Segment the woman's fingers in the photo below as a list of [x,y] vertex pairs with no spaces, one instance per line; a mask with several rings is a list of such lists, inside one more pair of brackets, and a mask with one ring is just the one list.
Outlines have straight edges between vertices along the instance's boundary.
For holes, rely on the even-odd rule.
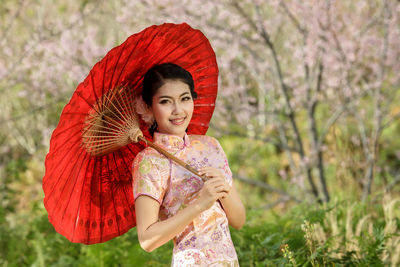
[[226,182],[226,181],[220,178],[216,178],[218,179],[211,179],[204,183],[211,188],[215,190],[214,192],[224,192],[229,193],[230,189],[229,183],[228,185]]
[[211,207],[216,200],[226,198],[228,195],[230,190],[230,186],[229,185],[223,177],[216,177],[216,178],[205,181],[203,186],[200,191],[198,195],[198,201],[207,209]]
[[199,174],[203,176],[208,178],[204,183],[203,188],[206,193],[215,200],[227,197],[230,191],[230,186],[227,182],[225,178],[220,170],[212,167],[203,167],[198,170]]
[[211,167],[206,167],[202,168],[198,171],[204,174],[221,174],[221,173],[218,169]]
[[213,188],[209,188],[208,193],[209,191],[210,196],[213,196],[214,201],[222,197],[226,197],[228,195],[228,191],[223,187],[217,187],[219,188],[211,187]]
[[214,186],[214,187],[226,184],[226,181],[222,178],[214,178],[216,179],[211,179],[206,181],[205,183],[207,183]]
[[222,199],[227,197],[229,195],[225,192],[220,192],[217,194],[218,198],[216,199],[221,199],[222,197]]
[[204,176],[211,177],[222,176],[222,174],[218,169],[211,167],[203,167],[198,170],[198,172],[202,175],[206,175]]
[[219,192],[223,192],[221,191],[226,192],[228,193],[229,191],[229,186],[228,186],[225,184],[220,184],[216,186],[215,185],[215,189]]
[[213,180],[219,178],[225,179],[221,172],[217,169],[210,167],[206,167],[208,168],[201,168],[199,171],[200,175],[208,180]]

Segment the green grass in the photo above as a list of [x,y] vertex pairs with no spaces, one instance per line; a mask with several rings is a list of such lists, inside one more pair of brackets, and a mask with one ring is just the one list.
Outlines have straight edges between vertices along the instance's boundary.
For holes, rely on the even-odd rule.
[[[400,226],[399,201],[386,198],[383,204],[355,204],[349,201],[336,201],[324,206],[304,204],[295,206],[283,215],[268,211],[249,211],[246,225],[240,230],[230,229],[241,266],[392,266],[399,263],[398,254],[400,247]],[[55,231],[48,221],[46,211],[38,205],[33,205],[33,209],[29,215],[15,214],[6,214],[4,209],[0,206],[0,266],[165,266],[170,266],[173,244],[170,242],[150,253],[143,251],[138,244],[136,229],[131,229],[128,233],[102,244],[86,245],[71,243]]]

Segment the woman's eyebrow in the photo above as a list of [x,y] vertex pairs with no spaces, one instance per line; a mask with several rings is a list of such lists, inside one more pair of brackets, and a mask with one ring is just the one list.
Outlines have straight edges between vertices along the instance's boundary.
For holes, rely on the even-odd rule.
[[[162,96],[157,97],[160,98],[158,99],[165,98],[173,99],[173,97],[166,95]],[[180,97],[185,96],[183,95],[189,94],[189,92],[185,92],[181,94]]]
[[181,94],[180,97],[185,96],[183,95],[189,94],[189,92],[185,92]]
[[159,99],[164,98],[168,98],[172,99],[172,97],[170,96],[160,96],[158,97]]

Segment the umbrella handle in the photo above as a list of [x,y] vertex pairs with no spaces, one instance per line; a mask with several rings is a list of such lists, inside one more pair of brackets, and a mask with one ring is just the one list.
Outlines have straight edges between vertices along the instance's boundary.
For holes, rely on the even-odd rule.
[[159,152],[180,165],[186,169],[202,179],[204,181],[208,179],[206,177],[199,174],[196,169],[195,169],[188,164],[171,154],[159,146],[146,139],[142,136],[141,136],[137,139],[144,142],[149,146],[155,149]]

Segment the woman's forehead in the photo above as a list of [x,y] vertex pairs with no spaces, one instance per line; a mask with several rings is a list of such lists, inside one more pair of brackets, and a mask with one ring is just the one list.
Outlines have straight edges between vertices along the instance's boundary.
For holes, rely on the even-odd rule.
[[185,83],[181,81],[177,80],[167,80],[164,85],[160,87],[155,95],[157,97],[164,97],[162,96],[171,97],[179,97],[185,93],[189,93],[190,95],[190,90],[189,86]]

